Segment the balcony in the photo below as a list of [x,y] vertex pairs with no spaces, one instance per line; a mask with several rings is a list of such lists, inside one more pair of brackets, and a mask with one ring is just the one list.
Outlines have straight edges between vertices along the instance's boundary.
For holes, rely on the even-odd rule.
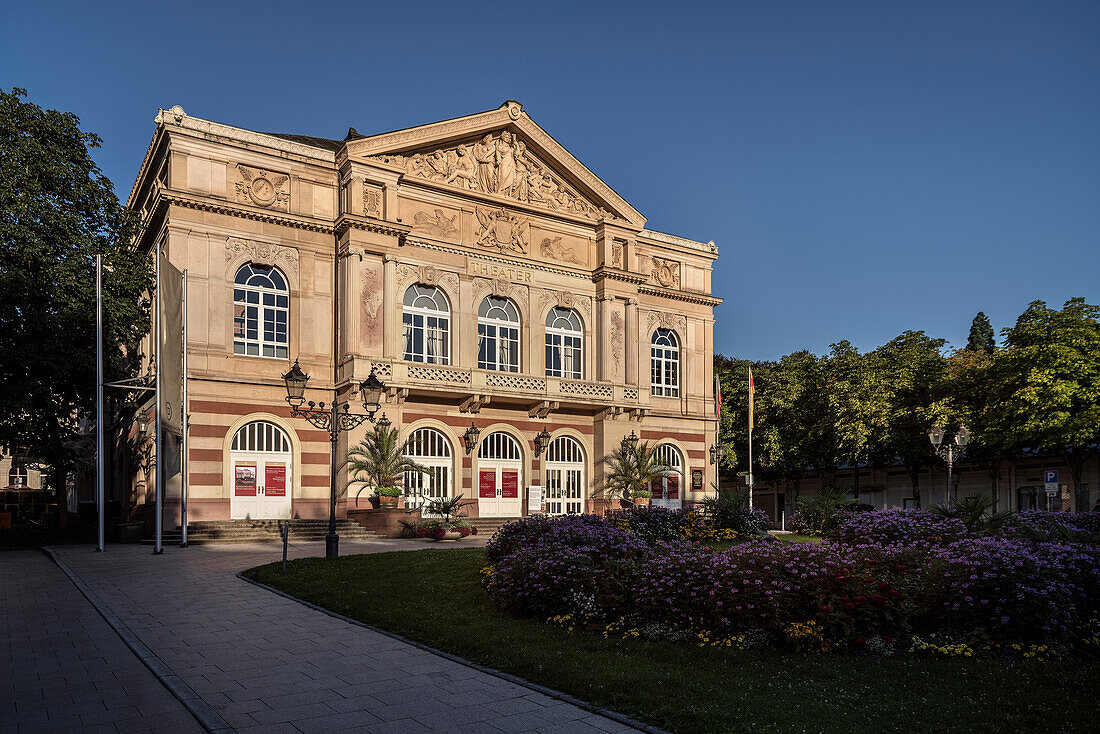
[[389,388],[406,389],[415,392],[427,391],[456,395],[482,395],[505,399],[514,398],[518,402],[550,401],[565,404],[611,407],[618,406],[633,408],[646,403],[648,395],[642,393],[637,386],[598,381],[577,380],[537,376],[527,374],[462,368],[396,360],[369,359],[358,363],[353,379],[362,380],[373,369]]

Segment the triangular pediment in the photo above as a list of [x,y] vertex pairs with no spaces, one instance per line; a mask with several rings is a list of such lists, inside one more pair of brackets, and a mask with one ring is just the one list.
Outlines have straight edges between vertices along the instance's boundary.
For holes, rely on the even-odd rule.
[[517,103],[509,102],[497,110],[347,142],[348,158],[379,163],[399,169],[408,177],[472,193],[511,200],[534,207],[593,220],[620,219],[641,227],[646,219],[526,115]]

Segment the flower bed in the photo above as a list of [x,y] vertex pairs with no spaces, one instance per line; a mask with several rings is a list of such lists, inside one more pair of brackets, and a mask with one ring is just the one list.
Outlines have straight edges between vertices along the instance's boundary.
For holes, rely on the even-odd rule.
[[[489,544],[485,580],[490,598],[510,612],[543,619],[567,620],[570,627],[597,627],[608,633],[695,644],[699,640],[747,640],[802,649],[907,649],[914,636],[1006,643],[1047,643],[1073,647],[1096,635],[1088,629],[1100,615],[1100,550],[1094,547],[1057,545],[998,538],[963,538],[939,547],[920,539],[946,538],[956,528],[907,517],[879,544],[740,544],[719,553],[689,540],[653,541],[596,516],[528,519],[505,526]],[[895,541],[899,536],[913,541],[909,546]]]
[[476,529],[467,522],[460,520],[445,521],[441,520],[426,520],[416,525],[414,529],[415,536],[419,538],[428,538],[434,540],[443,540],[448,532],[459,532],[461,539],[477,533]]
[[826,535],[830,538],[847,545],[867,544],[883,546],[945,545],[967,537],[967,529],[964,523],[956,518],[947,518],[935,515],[925,510],[914,509],[908,510],[895,509],[847,514],[838,521],[835,529]]

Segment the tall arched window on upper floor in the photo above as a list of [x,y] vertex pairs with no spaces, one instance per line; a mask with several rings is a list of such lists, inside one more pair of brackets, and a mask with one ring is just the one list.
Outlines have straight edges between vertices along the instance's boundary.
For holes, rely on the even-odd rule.
[[651,341],[651,394],[655,396],[674,397],[679,397],[680,361],[680,346],[676,333],[668,329],[660,328],[653,333]]
[[236,273],[234,288],[234,353],[242,355],[282,358],[288,357],[288,321],[289,291],[285,277],[277,268],[250,263],[242,266]]
[[443,291],[437,287],[415,283],[406,290],[403,301],[404,360],[437,364],[450,364],[450,355],[449,304]]
[[581,320],[575,311],[556,307],[551,309],[547,316],[545,341],[546,357],[546,375],[570,379],[582,379],[582,366],[583,332]]
[[8,487],[25,489],[28,485],[28,473],[26,468],[12,464],[8,474]]
[[514,303],[510,299],[489,295],[483,300],[479,308],[478,317],[478,334],[479,338],[478,367],[482,369],[514,372],[518,372],[520,367],[519,349],[520,345],[519,337],[520,323],[519,313]]

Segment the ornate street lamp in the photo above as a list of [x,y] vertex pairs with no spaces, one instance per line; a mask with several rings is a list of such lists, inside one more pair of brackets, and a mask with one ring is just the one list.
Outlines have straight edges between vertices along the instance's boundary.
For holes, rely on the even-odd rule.
[[[282,375],[287,391],[286,400],[291,407],[291,416],[304,418],[316,427],[329,433],[331,449],[330,458],[330,512],[328,532],[326,536],[326,557],[332,559],[338,556],[339,537],[336,531],[336,497],[337,443],[340,433],[350,431],[366,421],[374,422],[374,416],[380,406],[380,400],[384,384],[373,372],[360,386],[364,407],[369,412],[364,415],[349,412],[349,403],[340,404],[338,393],[333,389],[334,399],[328,408],[323,401],[317,404],[310,400],[306,408],[301,407],[305,401],[305,390],[310,376],[302,371],[296,359],[292,368]],[[390,423],[383,413],[382,420],[388,429]]]
[[535,457],[537,458],[548,445],[552,435],[544,428],[541,432],[535,435],[534,439],[535,451]]
[[463,440],[466,454],[469,455],[478,444],[480,435],[480,430],[471,421],[471,426],[466,430],[463,436]]
[[387,432],[391,428],[392,424],[390,420],[386,416],[384,412],[381,417],[378,421],[376,425],[378,430],[382,432]]
[[710,456],[710,464],[718,464],[722,459],[724,455],[724,448],[719,443],[711,446],[709,450]]
[[953,499],[953,464],[958,455],[963,454],[971,436],[970,432],[965,425],[961,425],[952,437],[945,441],[946,433],[937,422],[928,432],[929,439],[937,455],[946,461],[947,467],[947,490],[946,494],[949,501]]
[[629,451],[634,449],[637,445],[639,438],[632,428],[630,435],[623,438],[621,442],[621,445],[624,451]]

